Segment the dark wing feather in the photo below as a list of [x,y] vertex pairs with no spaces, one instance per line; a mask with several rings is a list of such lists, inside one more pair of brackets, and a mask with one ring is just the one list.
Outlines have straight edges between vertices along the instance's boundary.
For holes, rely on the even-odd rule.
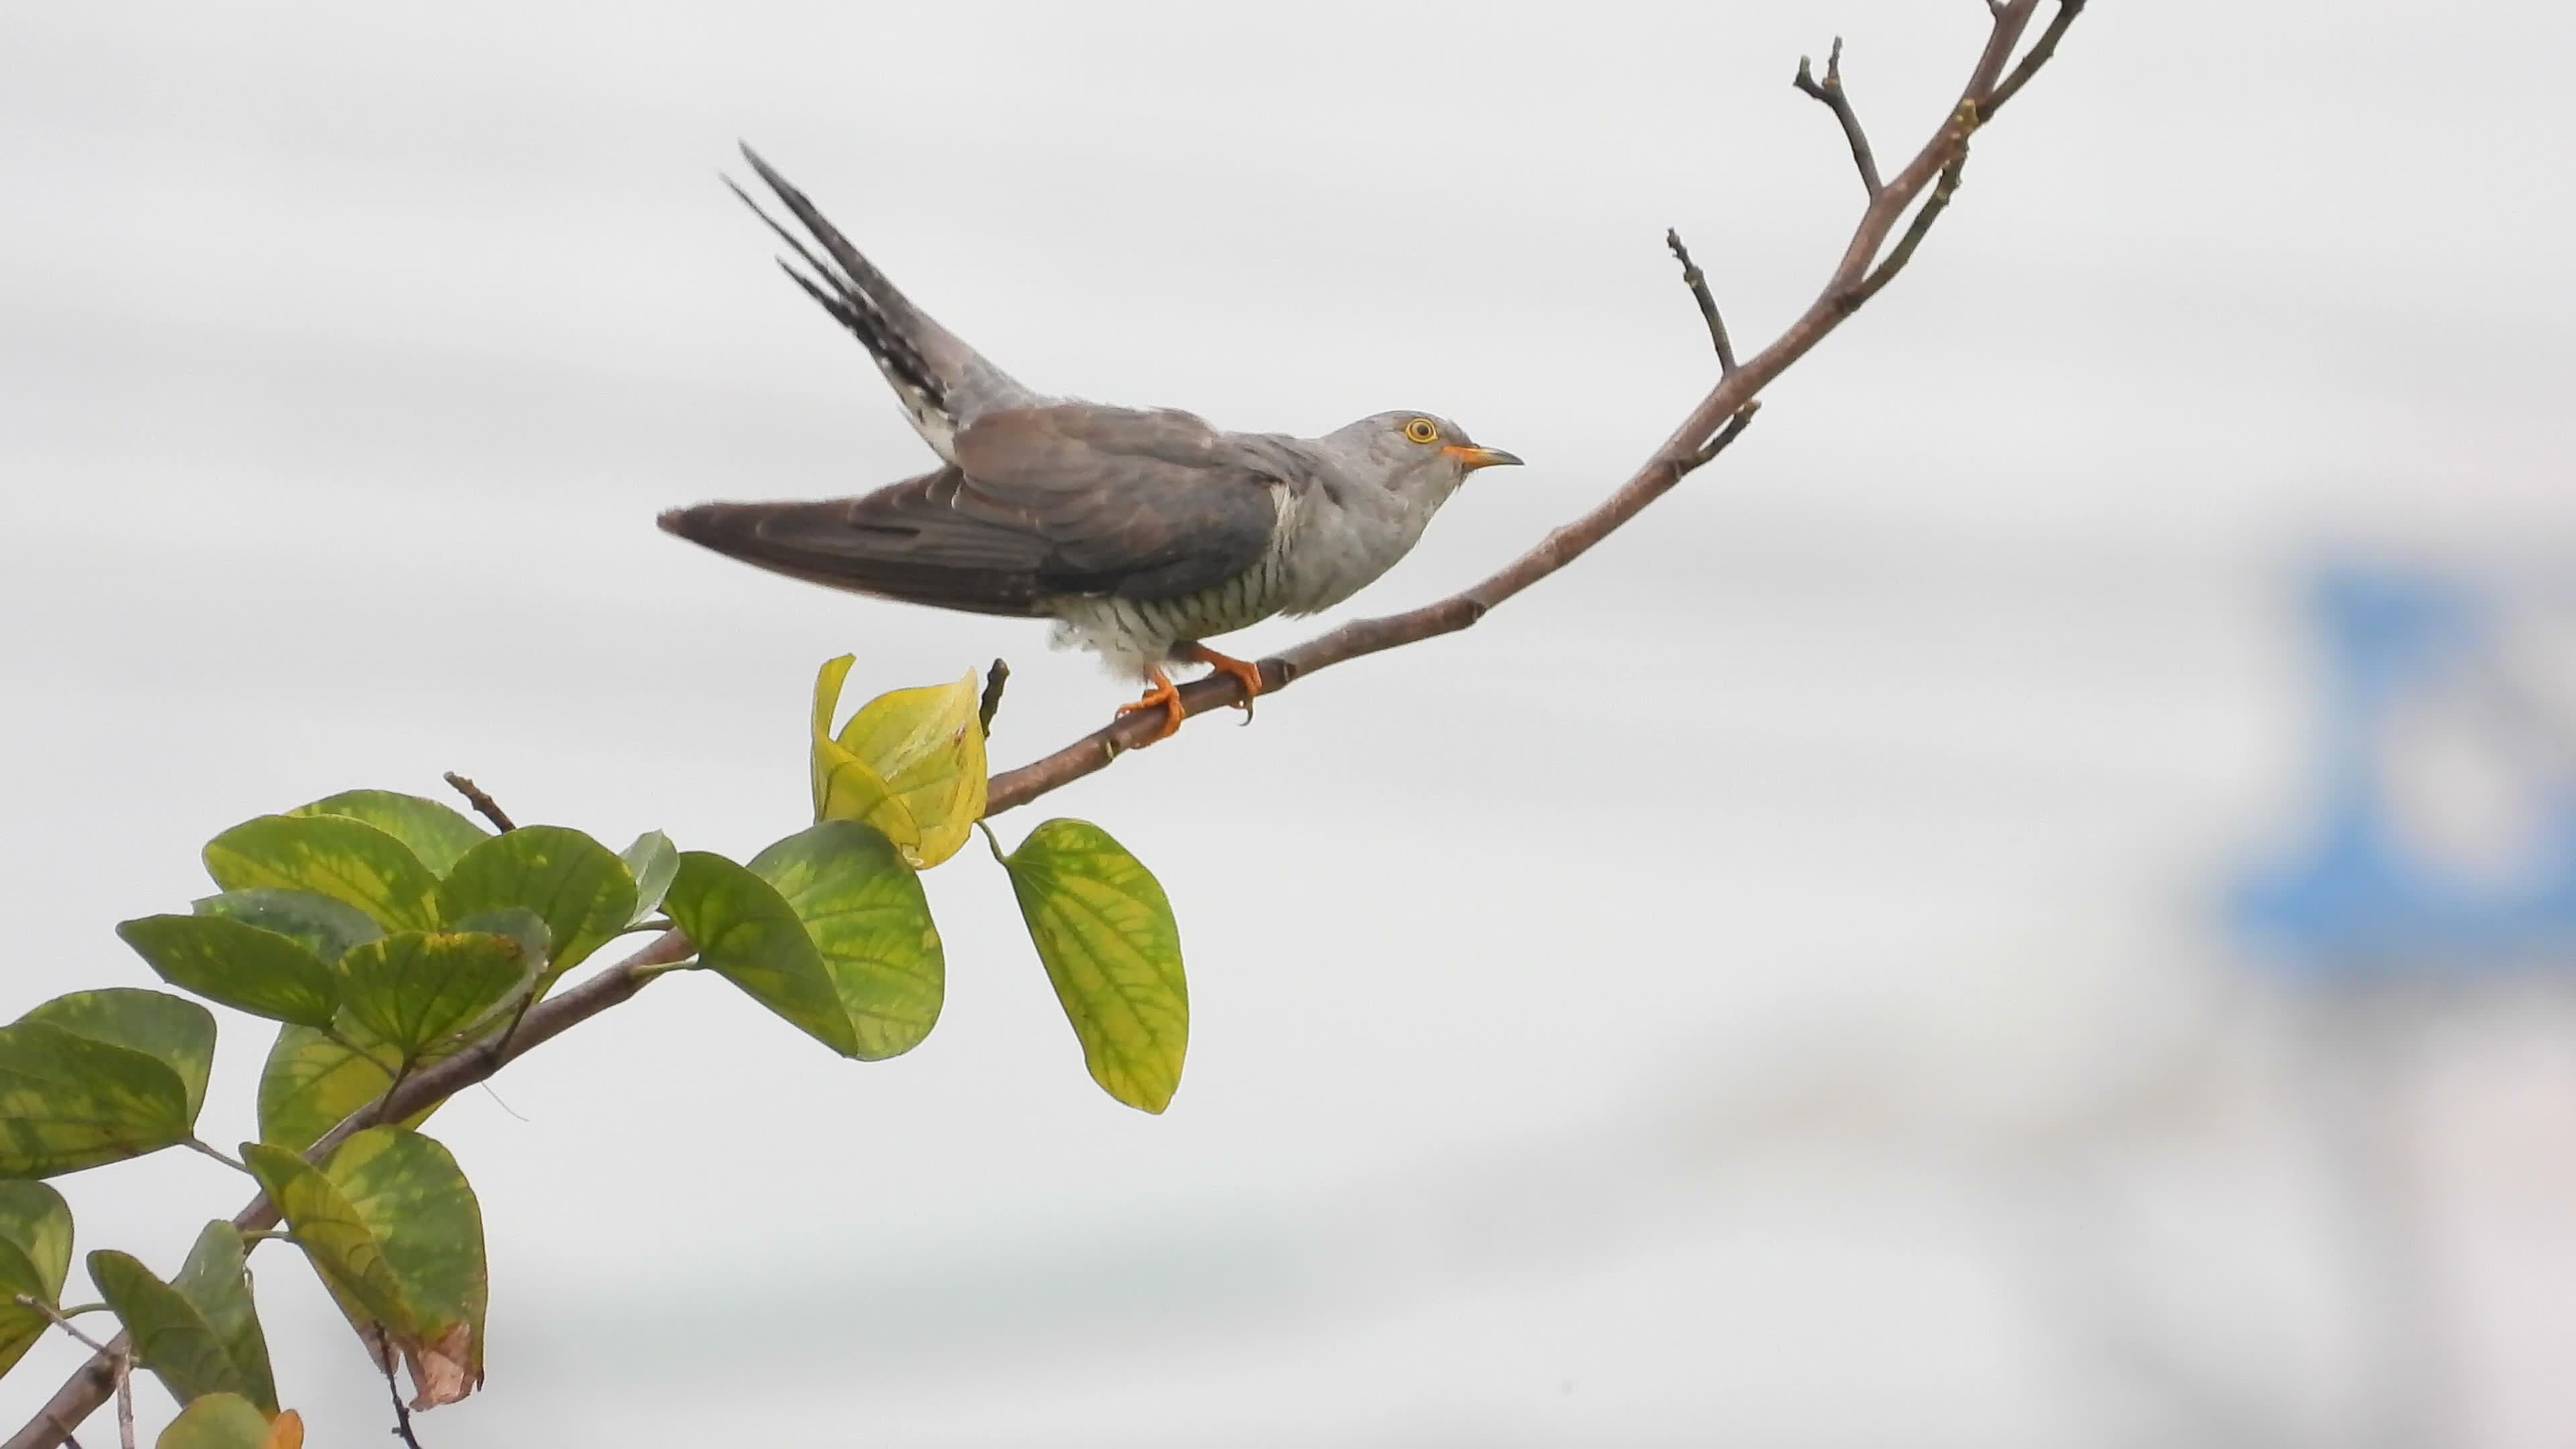
[[1055,596],[1112,594],[1141,599],[1170,598],[1210,587],[1253,567],[1267,547],[1277,516],[1271,490],[1286,483],[1261,456],[1189,414],[1068,404],[993,413],[957,435],[958,465],[848,500],[706,504],[662,514],[662,528],[734,558],[809,581],[948,608],[1000,614],[1037,614]]
[[826,219],[806,196],[745,145],[741,153],[764,183],[811,236],[821,255],[774,219],[728,178],[725,183],[815,274],[810,278],[782,260],[781,266],[800,287],[863,343],[912,411],[931,410],[958,425],[989,411],[1034,402],[1036,396],[915,306]]

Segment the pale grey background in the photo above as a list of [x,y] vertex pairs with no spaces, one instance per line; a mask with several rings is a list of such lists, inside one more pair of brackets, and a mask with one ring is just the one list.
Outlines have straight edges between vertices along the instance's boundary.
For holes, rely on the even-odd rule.
[[[469,1444],[2564,1444],[2576,1430],[2562,1370],[2576,1337],[2576,1055],[2556,1000],[2492,993],[2401,1020],[2405,1069],[2379,1142],[2415,1182],[2422,1272],[2399,1273],[2319,1144],[2344,1038],[2239,971],[2209,923],[2224,871],[2297,833],[2313,707],[2297,571],[2323,544],[2546,568],[2568,559],[2576,293],[2566,270],[2567,11],[2099,0],[2052,71],[1976,147],[1966,190],[1909,275],[1777,388],[1741,447],[1608,546],[1463,637],[1348,668],[1044,802],[1100,821],[1156,868],[1183,912],[1195,1009],[1189,1074],[1168,1117],[1129,1113],[1092,1089],[990,863],[971,852],[932,879],[952,980],[939,1033],[891,1065],[837,1063],[715,981],[680,978],[544,1050],[438,1118],[491,1216],[490,1389],[421,1425],[437,1449]],[[769,267],[770,242],[712,179],[751,138],[932,311],[1033,385],[1308,432],[1387,406],[1441,410],[1533,466],[1479,478],[1362,610],[1413,604],[1474,579],[1604,492],[1708,384],[1713,363],[1660,234],[1691,239],[1748,351],[1795,314],[1839,250],[1859,196],[1829,117],[1786,85],[1796,57],[1846,33],[1850,85],[1893,165],[1937,121],[1984,32],[1975,0],[1725,5],[34,5],[0,6],[0,888],[13,928],[7,1009],[141,972],[108,927],[202,892],[195,845],[231,821],[360,783],[423,790],[461,768],[527,818],[744,853],[801,823],[803,710],[816,663],[855,650],[854,690],[943,679],[1001,653],[1016,671],[993,751],[1007,765],[1096,724],[1122,689],[1029,627],[840,598],[689,551],[650,526],[670,503],[872,486],[924,458],[859,352]],[[283,1389],[324,1445],[379,1442],[383,1396],[308,1274],[266,1251],[260,1272]],[[243,1188],[206,1160],[169,1154],[72,1180],[81,1237],[165,1267]],[[259,1025],[228,1016],[208,1136],[247,1136]],[[2427,818],[2473,845],[2500,825],[2473,769],[2419,791]],[[52,1343],[0,1385],[13,1426],[78,1356]],[[2544,641],[2537,677],[2568,681],[2571,633]]]

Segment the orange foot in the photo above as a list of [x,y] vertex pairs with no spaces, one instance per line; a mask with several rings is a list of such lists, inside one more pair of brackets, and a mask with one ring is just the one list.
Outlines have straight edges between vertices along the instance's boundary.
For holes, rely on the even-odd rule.
[[1161,729],[1136,744],[1136,749],[1170,737],[1179,729],[1186,713],[1176,688],[1159,667],[1149,666],[1147,672],[1149,687],[1139,700],[1119,706],[1117,711],[1121,716],[1150,709],[1164,710],[1167,718]]
[[1177,645],[1173,652],[1177,658],[1208,665],[1217,671],[1232,675],[1243,687],[1246,697],[1235,705],[1245,711],[1247,724],[1252,716],[1252,699],[1264,690],[1260,665],[1222,654],[1194,641]]

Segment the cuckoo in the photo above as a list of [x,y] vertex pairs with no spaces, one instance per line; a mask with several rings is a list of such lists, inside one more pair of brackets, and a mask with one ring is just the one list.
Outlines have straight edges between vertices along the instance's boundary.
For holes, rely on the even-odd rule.
[[1187,411],[1110,406],[1032,392],[918,309],[786,180],[745,146],[747,162],[811,239],[811,246],[727,181],[807,268],[779,259],[782,270],[865,347],[941,467],[851,499],[705,503],[662,513],[661,528],[734,559],[842,590],[958,610],[1056,620],[1056,642],[1084,645],[1146,690],[1120,711],[1161,710],[1155,741],[1177,730],[1186,712],[1164,666],[1195,661],[1236,676],[1250,698],[1262,688],[1258,665],[1210,650],[1204,642],[1274,616],[1310,614],[1345,601],[1400,560],[1471,471],[1521,460],[1478,444],[1446,417],[1406,409],[1374,414],[1315,438],[1223,431]]

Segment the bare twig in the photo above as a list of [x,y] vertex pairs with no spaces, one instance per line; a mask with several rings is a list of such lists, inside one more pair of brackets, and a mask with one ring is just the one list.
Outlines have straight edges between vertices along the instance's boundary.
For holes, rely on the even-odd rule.
[[1860,285],[1845,296],[1848,309],[1857,310],[1898,274],[1911,259],[1920,242],[1949,203],[1961,179],[1968,156],[1968,138],[1978,124],[1974,101],[1962,101],[1954,118],[1956,146],[1929,197],[1916,212],[1904,233]]
[[1982,106],[1982,118],[1990,121],[1996,112],[2022,88],[2040,68],[2052,58],[2062,37],[2084,8],[2087,0],[2058,0],[2058,10],[2038,39],[2006,78],[1998,84]]
[[989,739],[992,723],[1002,699],[1010,672],[1005,660],[996,657],[987,673],[978,708],[979,726],[983,734]]
[[493,799],[470,779],[450,770],[444,773],[443,779],[464,797],[474,809],[492,823],[497,830],[505,833],[515,829],[515,824]]
[[121,1449],[136,1449],[137,1444],[135,1430],[132,1391],[132,1357],[130,1350],[116,1354],[114,1362],[114,1388],[119,1438]]
[[1870,144],[1844,89],[1838,67],[1844,42],[1838,35],[1832,42],[1824,79],[1820,84],[1812,75],[1810,58],[1802,56],[1792,83],[1800,90],[1828,107],[1842,128],[1867,195],[1873,202],[1879,197],[1883,188]]
[[393,1406],[396,1423],[391,1433],[411,1449],[422,1449],[413,1430],[410,1408],[405,1401],[394,1376],[393,1357],[385,1353],[378,1358]]
[[1721,367],[1721,378],[1736,370],[1737,362],[1726,328],[1703,273],[1693,259],[1676,229],[1668,229],[1666,240],[1669,249],[1682,266],[1684,283],[1691,292],[1705,322]]
[[[1339,663],[1471,627],[1491,609],[1566,566],[1671,489],[1743,431],[1759,392],[1848,318],[1871,278],[1893,275],[1875,264],[1916,202],[1947,201],[1937,183],[1956,185],[1958,162],[1976,120],[1991,117],[1999,85],[2042,0],[2009,0],[1992,6],[1992,30],[1953,109],[1936,135],[1875,192],[1818,297],[1772,342],[1725,374],[1624,483],[1590,511],[1560,527],[1494,574],[1461,593],[1397,615],[1353,621],[1260,663],[1264,694]],[[381,1121],[399,1120],[476,1082],[581,1021],[632,998],[653,975],[693,953],[687,938],[675,931],[656,938],[626,960],[532,1008],[510,1042],[467,1050],[428,1066],[324,1136],[305,1156],[318,1162],[355,1132]],[[1000,814],[1096,772],[1163,726],[1161,714],[1140,711],[990,782],[987,814]],[[113,1392],[121,1337],[77,1370],[40,1412],[0,1449],[52,1449]],[[1180,687],[1181,700],[1192,716],[1242,701],[1241,681],[1219,671]],[[263,1231],[280,1221],[275,1208],[262,1196],[233,1219],[246,1232]],[[1907,256],[1931,221],[1918,211],[1898,248]],[[2037,46],[2012,73],[2018,86],[2048,58]],[[2051,46],[2078,3],[2063,0],[2043,45]]]

